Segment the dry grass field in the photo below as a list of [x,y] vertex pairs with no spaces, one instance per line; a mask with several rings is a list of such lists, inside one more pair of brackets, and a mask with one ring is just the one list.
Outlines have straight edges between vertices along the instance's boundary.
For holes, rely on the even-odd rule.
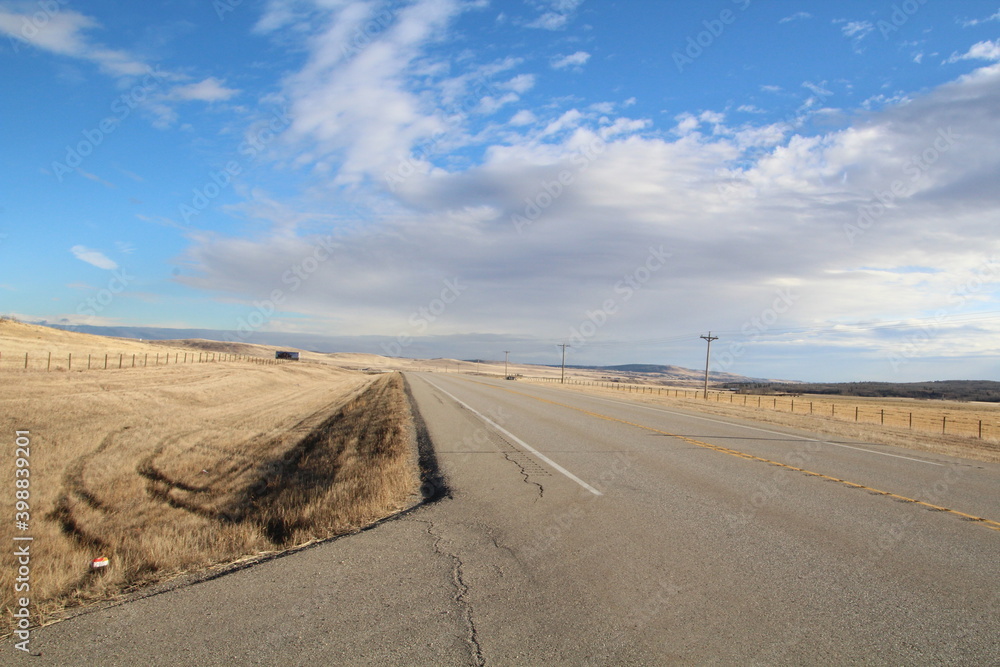
[[[12,534],[32,537],[30,587],[33,622],[43,622],[67,607],[110,598],[128,590],[193,570],[357,530],[409,506],[417,499],[420,484],[408,404],[399,374],[367,375],[327,365],[295,362],[271,365],[228,362],[69,372],[0,370],[0,418],[7,450],[0,460],[0,511],[9,546]],[[15,529],[15,432],[29,431],[30,453],[22,458],[30,474],[28,530]],[[25,330],[51,350],[59,344],[42,327],[5,324],[0,351],[10,349]],[[0,605],[10,611],[17,567],[9,547],[0,563]],[[148,344],[95,337],[81,341],[70,334],[65,346],[120,349]],[[97,573],[89,571],[92,559],[107,556],[111,565]],[[0,632],[11,631],[11,616],[6,614]]]
[[[580,391],[660,406],[682,408],[817,431],[834,437],[838,436],[981,461],[1000,463],[1000,405],[946,401],[826,396],[775,397],[709,392],[708,400],[701,398],[701,393],[690,388],[634,387],[630,393],[624,384],[613,387],[583,381],[558,385],[569,390]],[[982,438],[978,438],[976,426],[980,420],[989,427]],[[941,434],[942,416],[948,416],[947,433]],[[883,409],[886,416],[884,424],[880,421]],[[909,422],[909,414],[913,414],[913,428]],[[858,422],[853,421],[858,407]],[[959,424],[965,425],[964,431],[957,428]]]

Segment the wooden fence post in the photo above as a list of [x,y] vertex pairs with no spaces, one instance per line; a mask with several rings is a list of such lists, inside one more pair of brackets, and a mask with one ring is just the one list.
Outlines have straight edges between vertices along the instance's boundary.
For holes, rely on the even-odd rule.
[[47,366],[46,370],[49,371],[51,370],[51,351],[49,351],[48,354],[47,362]]

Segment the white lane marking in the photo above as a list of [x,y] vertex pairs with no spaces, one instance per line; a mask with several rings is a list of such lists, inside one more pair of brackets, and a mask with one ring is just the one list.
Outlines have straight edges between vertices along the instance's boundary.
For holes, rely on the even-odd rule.
[[511,439],[523,448],[547,463],[553,468],[591,493],[597,496],[603,495],[600,491],[585,482],[563,467],[541,453],[513,434],[453,395],[425,378],[422,378],[425,382],[441,392],[474,414],[495,429]]
[[818,442],[822,444],[851,449],[889,457],[899,458],[929,465],[940,466],[945,466],[945,464],[879,451],[817,439],[740,424],[679,412],[621,401],[602,397],[582,394],[592,399],[626,406],[633,407],[679,416],[695,419],[768,433],[806,441]]

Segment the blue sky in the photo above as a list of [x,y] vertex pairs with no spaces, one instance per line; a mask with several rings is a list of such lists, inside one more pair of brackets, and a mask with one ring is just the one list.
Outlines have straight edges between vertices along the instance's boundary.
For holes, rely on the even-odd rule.
[[0,0],[2,151],[0,158],[0,311],[31,321],[70,324],[189,327],[236,331],[247,339],[266,331],[357,337],[357,350],[499,359],[506,348],[522,361],[559,362],[557,342],[570,342],[572,363],[704,363],[704,333],[714,332],[714,368],[754,376],[825,380],[1000,379],[1000,149],[1000,2],[598,2],[594,0],[414,0],[407,2],[296,0],[136,3]]

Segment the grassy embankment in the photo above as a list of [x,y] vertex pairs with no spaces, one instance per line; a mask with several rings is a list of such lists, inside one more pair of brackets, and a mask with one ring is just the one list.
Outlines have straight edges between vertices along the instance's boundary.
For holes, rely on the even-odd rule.
[[[71,372],[0,371],[0,419],[9,449],[0,460],[0,516],[6,517],[4,534],[31,535],[30,597],[33,623],[54,618],[63,608],[109,599],[139,587],[212,566],[358,530],[407,507],[417,500],[420,482],[409,407],[399,374],[371,376],[319,364],[253,365],[237,362]],[[15,431],[30,431],[30,528],[26,531],[15,531]],[[6,611],[0,634],[10,633],[16,566],[8,548],[0,565],[0,603]],[[91,559],[107,556],[111,565],[97,575],[89,570]]]

